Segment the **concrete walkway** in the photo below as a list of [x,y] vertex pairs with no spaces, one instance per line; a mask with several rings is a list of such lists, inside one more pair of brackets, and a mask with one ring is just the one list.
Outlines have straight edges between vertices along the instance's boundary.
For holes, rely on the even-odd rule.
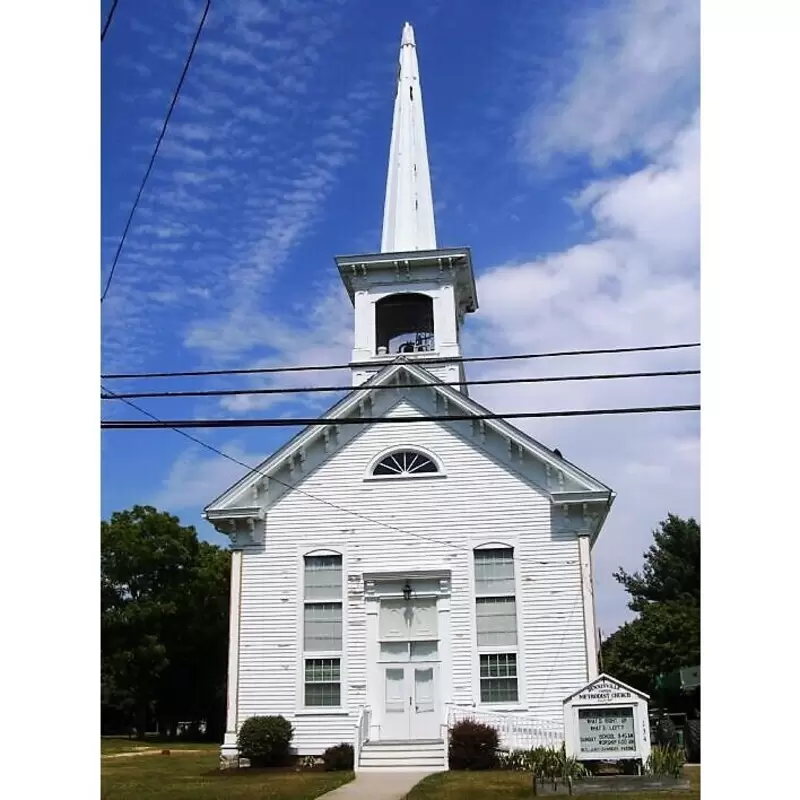
[[427,772],[359,772],[353,781],[327,793],[321,796],[318,800],[404,800],[407,794],[418,782],[431,773]]

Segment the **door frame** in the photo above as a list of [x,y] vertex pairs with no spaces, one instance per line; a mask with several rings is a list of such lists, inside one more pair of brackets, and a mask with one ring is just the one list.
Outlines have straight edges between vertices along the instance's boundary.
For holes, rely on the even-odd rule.
[[[364,606],[366,618],[365,645],[365,671],[364,702],[372,709],[369,739],[376,741],[386,738],[382,726],[384,718],[385,688],[385,667],[392,666],[434,665],[435,669],[436,714],[437,718],[435,738],[441,738],[441,726],[444,722],[444,710],[452,695],[451,631],[450,622],[451,594],[451,569],[412,570],[373,572],[366,570],[362,574],[364,590]],[[422,661],[403,661],[381,660],[381,643],[379,617],[381,600],[404,600],[404,587],[407,582],[411,582],[414,598],[436,599],[437,636],[425,641],[438,640],[438,660]],[[417,641],[413,639],[403,640],[399,638],[393,641]]]

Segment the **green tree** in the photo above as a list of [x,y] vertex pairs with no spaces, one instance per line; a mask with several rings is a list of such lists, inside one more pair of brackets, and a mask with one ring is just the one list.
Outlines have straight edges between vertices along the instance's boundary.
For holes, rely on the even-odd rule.
[[602,643],[603,668],[606,672],[650,694],[656,693],[658,676],[673,672],[681,667],[700,664],[700,526],[693,518],[685,520],[670,513],[653,534],[654,542],[644,555],[643,571],[630,574],[621,568],[613,576],[624,587],[630,596],[628,606],[639,615],[633,621],[626,623]]
[[181,525],[179,518],[147,506],[135,506],[101,523],[101,700],[105,718],[134,724],[142,736],[149,717],[155,714],[171,727],[181,718],[219,720],[224,712],[225,658],[227,639],[229,552],[199,540],[194,527]]
[[660,529],[653,532],[654,542],[644,555],[643,571],[630,574],[620,567],[613,577],[622,584],[630,596],[629,609],[640,613],[647,604],[655,602],[677,602],[700,606],[700,525],[692,518],[686,520],[669,513],[667,520],[660,523]]

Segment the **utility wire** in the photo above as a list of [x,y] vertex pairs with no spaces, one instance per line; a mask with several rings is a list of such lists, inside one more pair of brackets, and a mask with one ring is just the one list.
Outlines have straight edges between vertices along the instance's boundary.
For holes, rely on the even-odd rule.
[[101,44],[105,37],[112,20],[119,0],[113,0],[112,4],[105,22],[102,29],[101,34]]
[[164,137],[173,111],[175,107],[192,60],[210,8],[211,0],[206,0],[206,4],[192,43],[178,83],[174,92],[158,138],[147,168],[130,212],[114,257],[112,264],[101,298],[101,303],[105,301],[125,242],[135,213]]
[[[353,510],[341,506],[284,481],[236,458],[185,431],[166,423],[158,417],[134,402],[124,398],[119,398],[127,405],[144,415],[150,418],[153,422],[164,423],[164,427],[172,430],[190,441],[219,456],[248,470],[239,480],[243,480],[251,475],[256,474],[266,478],[288,489],[339,511],[366,521],[406,535],[465,552],[469,552],[471,548],[459,545],[404,529]],[[556,561],[537,560],[531,563],[543,566],[567,566],[576,565],[580,562],[574,560]],[[110,390],[101,386],[104,391],[113,394]],[[543,491],[547,491],[543,486],[536,484]]]
[[[467,552],[469,548],[403,529],[393,525],[341,506],[283,481],[273,475],[269,475],[257,467],[252,466],[236,458],[192,435],[163,421],[142,407],[126,399],[121,398],[123,402],[149,418],[154,422],[161,423],[192,442],[248,470],[248,472],[239,480],[243,480],[253,474],[258,474],[283,486],[288,489],[342,512],[397,532],[438,544]],[[104,386],[104,391],[108,391]]]
[[[449,382],[394,383],[388,386],[375,388],[407,389],[412,388],[429,388],[443,386],[461,386],[540,383],[620,379],[700,375],[700,369],[688,370],[603,374],[486,379]],[[119,393],[110,395],[101,393],[101,400],[148,398],[213,397],[248,395],[292,394],[351,391],[355,388],[351,386],[296,387],[275,387],[252,389],[220,390],[201,390]]]
[[431,415],[415,417],[385,417],[301,418],[233,419],[208,419],[153,421],[121,420],[101,420],[101,429],[107,429],[212,428],[230,428],[316,426],[362,424],[368,425],[377,424],[412,423],[435,421],[468,421],[590,416],[700,411],[700,404],[647,407],[635,407],[552,411],[472,414]]
[[[559,351],[493,356],[459,357],[443,357],[420,360],[419,364],[424,367],[435,364],[491,362],[573,356],[661,351],[694,348],[701,346],[699,342],[633,347]],[[375,366],[375,362],[355,362],[341,364],[235,369],[203,370],[167,372],[102,374],[102,380],[213,376],[234,375],[269,374],[296,372],[334,370]]]

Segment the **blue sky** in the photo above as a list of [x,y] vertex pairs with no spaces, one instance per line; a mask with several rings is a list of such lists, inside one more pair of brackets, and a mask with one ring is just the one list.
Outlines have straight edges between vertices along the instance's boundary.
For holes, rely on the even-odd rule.
[[[346,362],[351,344],[350,307],[333,263],[334,255],[378,250],[398,48],[404,20],[416,28],[439,243],[472,246],[481,309],[468,320],[464,345],[468,355],[691,341],[699,337],[699,4],[688,0],[589,2],[581,0],[422,2],[216,0],[103,308],[103,370],[107,372]],[[638,568],[652,528],[670,511],[699,516],[699,417],[687,415],[526,421],[519,426],[616,489],[619,497],[595,551],[599,619],[606,631],[626,617],[625,597],[609,575],[618,565]],[[104,279],[185,58],[203,3],[143,1],[120,5],[102,50],[102,227]],[[107,431],[102,442],[103,516],[136,503],[151,503],[174,512],[212,541],[223,542],[200,517],[201,509],[244,471],[169,431]],[[496,411],[698,402],[700,382],[690,378],[474,389],[473,397]],[[469,366],[472,378],[698,366],[699,353],[685,352]],[[161,417],[290,415],[319,412],[336,398],[312,396],[222,401],[141,400],[142,405]],[[196,435],[247,463],[258,463],[294,430],[195,431]],[[267,380],[228,379],[159,381],[156,389],[266,385]],[[331,373],[276,379],[282,385],[330,382]],[[135,418],[135,411],[106,402],[103,416]],[[144,388],[146,382],[116,381],[110,388]]]

